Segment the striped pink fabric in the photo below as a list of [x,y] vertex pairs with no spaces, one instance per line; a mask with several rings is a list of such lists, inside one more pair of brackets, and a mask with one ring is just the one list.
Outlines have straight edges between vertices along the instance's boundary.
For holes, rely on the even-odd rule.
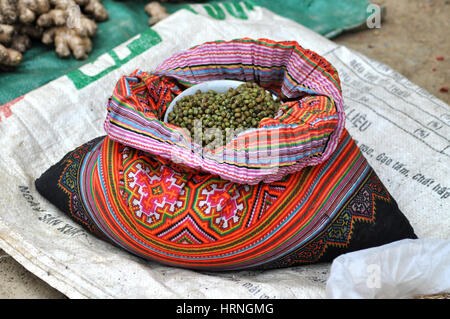
[[[197,170],[201,170],[237,183],[252,184],[276,181],[307,166],[317,165],[329,158],[336,148],[344,128],[345,118],[339,77],[334,67],[322,57],[292,41],[277,42],[265,39],[237,39],[230,41],[217,41],[205,43],[175,55],[165,61],[151,73],[138,71],[121,79],[118,83],[109,104],[105,128],[111,139]],[[162,121],[165,108],[179,92],[181,88],[212,80],[229,79],[254,82],[278,95],[283,101],[282,112],[273,119],[264,119],[257,129],[244,132],[226,145],[213,152],[206,152],[175,126]],[[159,111],[156,115],[145,109],[150,104]]]

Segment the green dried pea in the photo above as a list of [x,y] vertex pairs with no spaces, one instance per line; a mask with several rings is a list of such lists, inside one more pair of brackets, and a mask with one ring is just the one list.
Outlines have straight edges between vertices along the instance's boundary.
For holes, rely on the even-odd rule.
[[[263,118],[274,117],[281,106],[281,102],[279,99],[273,100],[271,93],[266,92],[265,88],[259,87],[255,82],[248,82],[234,89],[231,88],[227,91],[223,93],[218,93],[211,90],[204,92],[197,90],[194,95],[184,97],[179,100],[168,117],[169,123],[186,128],[193,133],[193,128],[197,120],[201,120],[203,127],[216,128],[220,129],[225,142],[226,129],[247,129],[253,127],[257,127]],[[203,133],[202,140],[203,146],[207,146],[213,138],[206,139]]]

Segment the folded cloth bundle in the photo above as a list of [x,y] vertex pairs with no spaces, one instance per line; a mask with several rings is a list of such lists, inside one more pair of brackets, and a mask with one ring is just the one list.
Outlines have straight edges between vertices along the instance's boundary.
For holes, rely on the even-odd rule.
[[[90,141],[71,152],[36,180],[36,187],[41,194],[95,235],[136,255],[169,265],[206,270],[269,269],[331,260],[342,253],[376,246],[406,238],[417,238],[410,224],[344,127],[345,119],[339,77],[333,66],[322,57],[294,42],[276,42],[265,39],[237,39],[230,41],[208,42],[169,58],[152,73],[137,71],[120,79],[109,101],[105,128],[107,135]],[[185,88],[207,80],[228,79],[255,82],[279,96],[284,104],[275,117],[262,120],[257,128],[241,133],[222,147],[211,151],[202,148],[183,130],[162,120],[169,104]]]

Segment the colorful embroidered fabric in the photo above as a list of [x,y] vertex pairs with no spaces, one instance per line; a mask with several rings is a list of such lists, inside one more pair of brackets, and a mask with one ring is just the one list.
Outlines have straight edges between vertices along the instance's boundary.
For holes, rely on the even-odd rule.
[[[238,39],[231,41],[218,41],[202,44],[172,57],[164,62],[151,74],[139,71],[121,79],[118,83],[108,106],[108,114],[105,124],[105,129],[110,138],[116,141],[167,159],[176,161],[189,167],[207,172],[238,183],[254,184],[275,181],[306,166],[319,164],[331,156],[337,145],[344,126],[344,116],[339,77],[333,66],[322,57],[311,51],[303,49],[295,42],[276,42],[269,40]],[[276,118],[262,120],[258,129],[242,133],[233,141],[213,152],[209,152],[194,143],[189,136],[180,131],[178,127],[163,122],[161,116],[174,96],[180,92],[179,86],[191,86],[198,83],[218,79],[229,79],[245,81],[252,81],[280,96],[285,103]]]
[[[274,56],[282,58],[286,48],[306,54],[306,50],[291,42],[276,43],[268,40],[235,40],[237,46],[228,46],[229,42],[215,42],[196,47],[166,61],[154,73],[136,72],[120,80],[108,105],[109,114],[105,125],[109,136],[96,138],[71,152],[36,180],[36,187],[41,194],[95,235],[138,256],[173,266],[210,270],[269,269],[330,260],[342,253],[375,246],[406,238],[416,238],[412,227],[344,127],[339,89],[325,89],[304,79],[302,86],[289,89],[290,70],[298,67],[266,66],[254,57],[272,47]],[[181,154],[192,146],[187,140],[175,142],[170,132],[177,129],[160,121],[170,101],[188,84],[215,76],[208,72],[202,73],[200,63],[193,64],[191,53],[211,55],[214,47],[224,45],[230,50],[226,55],[243,55],[242,43],[251,46],[253,63],[243,65],[237,72],[235,63],[228,69],[219,58],[220,70],[227,69],[230,77],[234,74],[249,76],[238,79],[256,81],[282,95],[283,99],[294,98],[276,118],[264,120],[259,127],[286,126],[286,139],[292,138],[292,146],[273,145],[287,156],[280,161],[288,166],[276,167],[283,172],[257,174],[256,166],[264,170],[263,162],[240,166],[236,162],[214,163],[205,168],[182,156],[179,162],[166,155],[175,150]],[[251,183],[235,182],[235,175],[242,168]],[[212,168],[222,166],[227,178],[209,172]],[[318,61],[324,60],[313,53],[307,53]],[[251,142],[242,147],[251,152]],[[320,66],[312,67],[308,74],[323,66],[324,62]],[[274,80],[262,73],[266,69]],[[299,130],[291,136],[289,129]],[[206,70],[215,70],[208,63]],[[333,68],[326,64],[331,75]],[[279,70],[271,74],[271,68]],[[309,149],[305,154],[299,150]],[[340,83],[336,74],[335,83]]]

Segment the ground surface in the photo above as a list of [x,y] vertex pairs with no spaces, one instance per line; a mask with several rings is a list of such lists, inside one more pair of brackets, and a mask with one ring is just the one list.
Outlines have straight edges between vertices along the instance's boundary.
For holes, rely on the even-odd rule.
[[[450,87],[450,0],[372,0],[375,4],[385,5],[387,9],[386,19],[382,23],[380,29],[363,30],[344,34],[334,39],[338,43],[349,47],[388,65],[437,97],[450,104],[450,92],[441,92],[441,88]],[[0,249],[0,298],[65,298],[65,296],[29,272],[12,258]]]
[[338,43],[347,46],[389,66],[429,92],[450,105],[450,92],[441,92],[441,88],[450,87],[450,0],[372,0],[373,3],[386,6],[387,10],[386,20],[381,23],[381,28],[343,34],[332,40]]

